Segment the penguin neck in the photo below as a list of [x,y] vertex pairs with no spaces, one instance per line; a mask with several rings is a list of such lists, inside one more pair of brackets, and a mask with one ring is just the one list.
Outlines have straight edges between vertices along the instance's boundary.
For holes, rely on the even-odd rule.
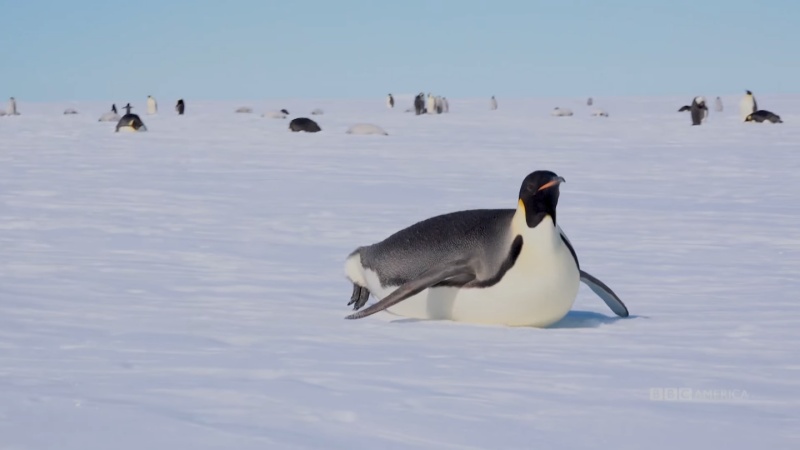
[[528,226],[526,215],[526,211],[524,205],[520,202],[512,219],[512,238],[520,234],[523,238],[523,246],[532,248],[538,250],[545,250],[549,248],[560,240],[560,234],[552,216],[542,212],[542,219],[533,227]]

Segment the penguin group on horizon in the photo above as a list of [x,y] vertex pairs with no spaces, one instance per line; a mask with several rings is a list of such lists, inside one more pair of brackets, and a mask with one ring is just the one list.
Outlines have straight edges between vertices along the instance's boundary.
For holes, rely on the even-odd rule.
[[413,103],[415,115],[430,114],[440,114],[449,112],[449,102],[446,97],[435,96],[431,93],[428,93],[427,98],[423,92],[420,92],[414,99]]
[[[740,117],[743,122],[752,122],[761,123],[765,122],[776,123],[783,123],[782,119],[771,111],[758,109],[757,102],[754,95],[751,90],[746,90],[745,94],[740,101],[739,108]],[[691,105],[685,105],[679,108],[678,112],[690,111],[691,121],[693,126],[700,125],[705,122],[708,117],[709,113],[704,97],[698,96],[693,99]],[[723,111],[723,106],[722,99],[718,96],[715,100],[715,109],[718,113]]]

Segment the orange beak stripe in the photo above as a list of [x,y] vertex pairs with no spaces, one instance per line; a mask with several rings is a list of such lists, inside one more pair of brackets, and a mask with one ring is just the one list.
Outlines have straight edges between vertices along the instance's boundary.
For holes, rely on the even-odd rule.
[[555,179],[541,186],[537,191],[537,192],[551,187],[560,183],[560,181],[559,179]]

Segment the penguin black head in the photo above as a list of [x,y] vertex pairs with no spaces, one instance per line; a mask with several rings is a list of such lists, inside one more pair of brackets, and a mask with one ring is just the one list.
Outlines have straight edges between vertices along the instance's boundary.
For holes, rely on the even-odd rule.
[[519,207],[524,208],[527,226],[534,229],[548,214],[556,224],[556,208],[559,196],[559,185],[565,181],[565,179],[550,171],[535,171],[526,176],[521,185],[519,195]]
[[747,90],[746,93],[746,95],[753,95],[751,91],[749,90]]
[[745,121],[745,122],[749,122],[753,121],[753,116],[754,115],[750,114],[746,116]]

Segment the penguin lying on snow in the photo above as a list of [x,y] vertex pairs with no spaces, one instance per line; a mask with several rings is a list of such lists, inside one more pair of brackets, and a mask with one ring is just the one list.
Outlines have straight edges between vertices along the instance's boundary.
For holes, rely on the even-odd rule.
[[289,129],[294,132],[304,131],[307,132],[317,132],[322,131],[318,124],[314,121],[310,119],[301,117],[292,120],[289,125]]
[[143,132],[148,130],[138,115],[130,113],[132,107],[129,103],[123,108],[126,109],[126,114],[122,116],[117,124],[115,132],[123,131],[130,132]]
[[468,210],[437,216],[417,223],[375,244],[358,248],[349,255],[345,264],[345,274],[354,286],[349,304],[357,311],[366,304],[372,292],[380,301],[346,318],[351,319],[362,318],[383,310],[402,316],[421,319],[446,319],[463,322],[520,326],[548,326],[562,319],[573,305],[581,281],[588,285],[619,316],[628,317],[628,310],[616,294],[599,280],[581,269],[574,248],[556,222],[556,207],[563,178],[550,171],[534,171],[522,181],[516,209]]
[[779,116],[769,111],[765,110],[759,110],[750,114],[745,118],[745,122],[751,122],[762,123],[766,121],[773,123],[784,123]]

